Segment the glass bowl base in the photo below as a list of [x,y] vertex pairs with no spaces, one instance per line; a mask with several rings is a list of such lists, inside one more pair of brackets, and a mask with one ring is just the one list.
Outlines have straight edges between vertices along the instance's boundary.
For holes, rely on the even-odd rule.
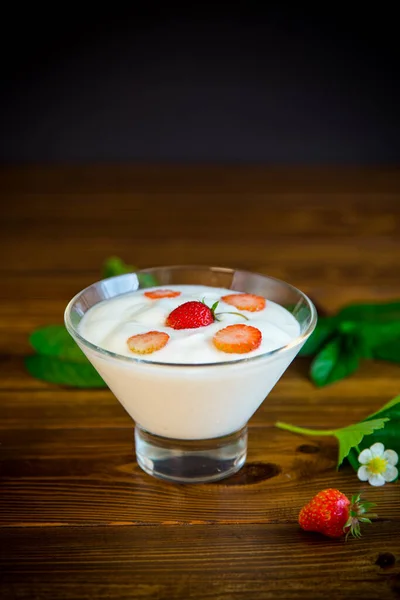
[[147,474],[168,481],[178,483],[203,483],[217,481],[230,476],[239,471],[246,461],[247,449],[247,426],[229,435],[217,438],[202,440],[179,440],[158,436],[147,432],[136,424],[135,433],[136,459],[139,465]]

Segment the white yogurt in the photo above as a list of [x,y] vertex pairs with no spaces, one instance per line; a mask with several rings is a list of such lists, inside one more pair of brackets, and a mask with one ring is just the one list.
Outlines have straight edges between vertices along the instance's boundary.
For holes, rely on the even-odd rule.
[[[121,355],[140,358],[129,350],[126,340],[131,336],[154,330],[166,332],[171,337],[166,346],[160,350],[142,357],[147,361],[182,364],[213,363],[238,360],[243,354],[230,354],[218,350],[211,341],[217,331],[231,324],[240,323],[257,327],[262,333],[262,344],[255,350],[246,354],[245,358],[256,356],[287,345],[291,340],[299,335],[300,330],[298,322],[286,309],[269,300],[263,310],[254,312],[240,310],[221,300],[222,296],[233,294],[232,290],[199,286],[181,286],[171,285],[167,289],[181,292],[181,296],[154,300],[146,297],[143,291],[126,294],[97,304],[86,313],[80,325],[80,332],[83,337],[97,346]],[[216,312],[219,320],[210,325],[194,329],[175,330],[165,325],[167,317],[174,309],[188,301],[203,300],[210,307],[219,300]],[[234,311],[247,318],[231,314]]]
[[[107,356],[82,344],[81,347],[107,384],[131,416],[142,428],[156,435],[179,439],[208,439],[233,433],[243,427],[268,394],[302,346],[289,347],[291,342],[300,335],[300,326],[294,317],[284,308],[268,300],[264,309],[257,312],[242,311],[222,301],[221,296],[236,293],[232,290],[201,286],[168,285],[163,287],[182,292],[178,297],[153,300],[146,297],[143,290],[118,296],[95,305],[86,312],[79,326],[79,332],[82,337],[100,348],[119,354],[121,358]],[[187,301],[204,299],[208,306],[220,300],[216,313],[237,312],[245,315],[248,320],[229,314],[220,314],[219,320],[208,326],[195,329],[175,330],[165,325],[166,318],[175,308]],[[212,338],[218,330],[236,322],[256,327],[263,333],[260,347],[248,354],[231,354],[220,351],[212,344]],[[151,330],[164,331],[171,337],[166,346],[160,350],[143,356],[132,354],[127,345],[127,339],[133,335],[145,333]],[[260,355],[289,345],[284,351],[272,356],[261,357]]]

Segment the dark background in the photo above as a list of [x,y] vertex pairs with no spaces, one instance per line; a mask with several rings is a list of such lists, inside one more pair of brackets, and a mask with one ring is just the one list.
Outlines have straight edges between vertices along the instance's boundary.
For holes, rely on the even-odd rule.
[[397,163],[400,158],[399,80],[397,22],[392,11],[379,3],[350,12],[346,5],[332,5],[331,11],[271,8],[259,14],[254,3],[216,8],[205,4],[200,12],[189,14],[150,2],[143,7],[139,2],[126,9],[111,5],[105,10],[96,5],[84,12],[81,6],[50,6],[45,9],[17,7],[3,17],[0,161],[5,162],[121,162],[136,161],[161,162],[231,162],[289,164],[362,164]]

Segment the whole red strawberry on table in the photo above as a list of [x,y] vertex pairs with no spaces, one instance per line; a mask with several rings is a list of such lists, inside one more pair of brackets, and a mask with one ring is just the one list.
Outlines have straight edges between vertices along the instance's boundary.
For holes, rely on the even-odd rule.
[[339,538],[346,535],[346,540],[349,535],[356,537],[360,537],[360,523],[371,523],[371,518],[376,517],[374,514],[368,514],[368,511],[376,504],[369,502],[361,502],[361,494],[354,495],[350,501],[345,494],[336,489],[327,489],[320,492],[306,505],[301,509],[298,520],[300,525],[305,531],[316,532],[332,538]]

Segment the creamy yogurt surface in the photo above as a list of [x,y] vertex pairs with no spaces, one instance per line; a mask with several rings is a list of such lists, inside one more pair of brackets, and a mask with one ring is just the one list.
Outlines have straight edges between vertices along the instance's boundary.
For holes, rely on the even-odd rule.
[[[300,334],[300,325],[291,313],[281,306],[267,299],[265,309],[255,312],[240,310],[221,300],[222,296],[240,293],[227,289],[195,285],[168,285],[148,288],[119,296],[101,302],[89,309],[80,322],[79,331],[81,336],[96,346],[114,353],[148,362],[155,362],[181,364],[200,364],[226,362],[254,357],[285,346]],[[213,336],[226,326],[240,323],[258,328],[262,335],[261,345],[257,349],[245,354],[228,353],[218,350],[212,342]],[[193,300],[204,301],[210,308],[216,301],[220,301],[215,313],[218,319],[210,325],[193,329],[176,330],[166,325],[166,319],[171,312],[180,305]],[[170,337],[166,346],[150,354],[138,355],[129,350],[127,343],[129,337],[155,330],[167,333]],[[170,298],[150,299],[143,294],[152,290],[165,289],[182,292],[178,297]],[[246,317],[230,314],[236,312]]]

